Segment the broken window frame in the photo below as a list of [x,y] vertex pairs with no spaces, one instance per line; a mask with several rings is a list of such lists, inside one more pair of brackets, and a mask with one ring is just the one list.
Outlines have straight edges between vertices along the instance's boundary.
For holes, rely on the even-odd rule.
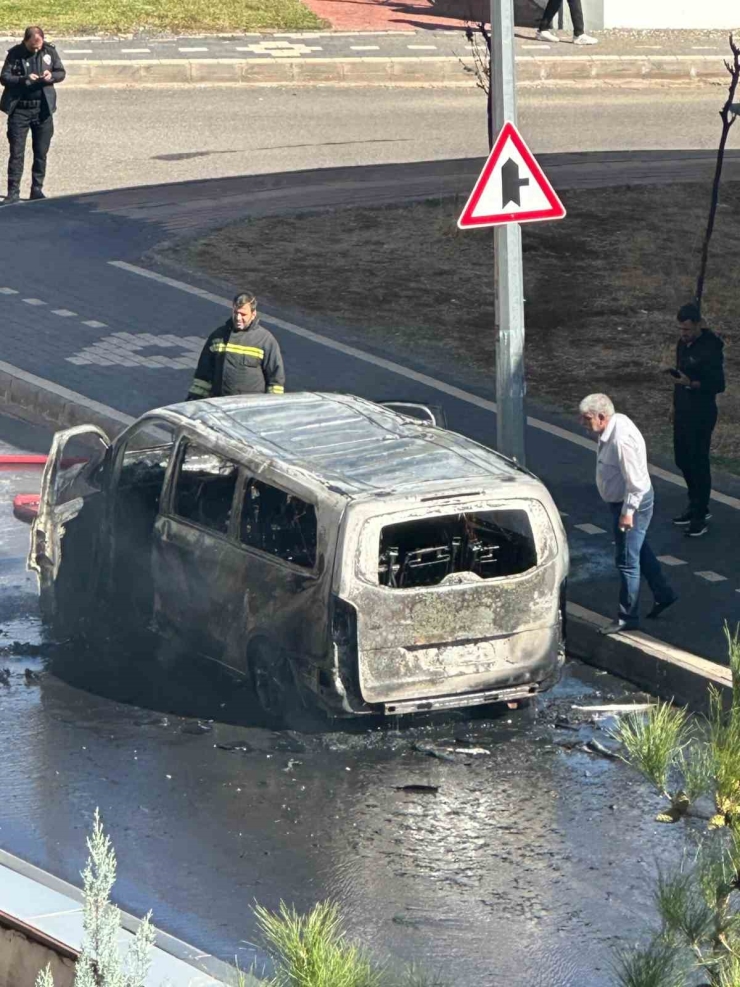
[[[259,473],[244,467],[235,510],[235,537],[238,545],[246,551],[288,567],[292,570],[305,575],[317,575],[320,556],[319,545],[319,536],[320,532],[318,504],[303,493],[288,489],[263,473]],[[252,482],[261,484],[282,495],[293,498],[312,510],[315,527],[314,555],[311,565],[303,565],[279,554],[274,553],[242,539],[242,527],[244,510],[249,487]]]
[[[179,522],[191,525],[208,534],[227,539],[233,540],[237,507],[240,503],[240,496],[242,469],[241,464],[218,450],[206,448],[202,437],[194,437],[187,434],[180,436],[177,445],[169,493],[168,513]],[[178,509],[179,482],[183,472],[183,467],[189,446],[197,448],[201,455],[215,457],[233,468],[233,484],[227,525],[223,528],[216,527],[201,518],[192,517],[182,513]]]
[[[558,545],[555,533],[545,506],[539,501],[532,498],[517,497],[510,500],[479,500],[447,504],[425,510],[420,505],[412,510],[407,509],[376,516],[365,521],[361,529],[360,544],[355,570],[356,578],[381,590],[395,593],[419,593],[470,588],[471,584],[482,588],[496,586],[502,580],[522,579],[551,562],[558,556]],[[472,514],[500,511],[522,510],[527,516],[533,537],[536,560],[534,565],[520,573],[484,578],[479,577],[473,582],[441,582],[427,585],[398,587],[389,586],[380,582],[378,569],[382,530],[390,526],[414,521],[448,517],[460,514]]]

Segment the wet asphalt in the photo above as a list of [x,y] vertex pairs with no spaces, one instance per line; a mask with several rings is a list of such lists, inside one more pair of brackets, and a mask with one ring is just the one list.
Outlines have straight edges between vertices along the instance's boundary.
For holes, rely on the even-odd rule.
[[[652,917],[651,880],[657,864],[679,859],[684,844],[681,829],[652,822],[659,802],[625,764],[583,745],[613,746],[603,714],[572,708],[644,698],[619,680],[570,662],[560,685],[533,708],[460,714],[408,724],[367,721],[313,734],[276,733],[257,725],[248,691],[206,668],[159,669],[151,656],[117,642],[102,653],[79,655],[45,641],[38,616],[35,583],[25,569],[28,528],[12,518],[12,495],[38,489],[39,470],[0,470],[0,668],[10,669],[10,685],[0,687],[0,846],[76,884],[85,859],[84,839],[98,805],[120,860],[116,902],[138,915],[152,908],[157,926],[242,967],[263,963],[250,906],[256,901],[274,908],[282,898],[302,910],[329,896],[341,904],[349,930],[379,956],[417,961],[459,987],[601,987],[612,982],[613,947],[639,937]],[[47,434],[0,416],[0,453],[14,447],[43,449]]]

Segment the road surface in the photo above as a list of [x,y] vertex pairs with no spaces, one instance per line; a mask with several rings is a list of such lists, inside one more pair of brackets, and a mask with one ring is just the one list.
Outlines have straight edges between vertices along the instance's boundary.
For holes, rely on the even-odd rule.
[[[477,89],[405,88],[276,87],[230,88],[67,90],[60,86],[55,138],[49,157],[48,192],[57,195],[128,186],[247,174],[279,173],[302,169],[461,158],[482,155],[486,152],[485,96]],[[522,89],[519,99],[520,125],[534,151],[714,148],[719,138],[718,110],[725,90],[707,85],[641,88],[640,86],[612,86]]]

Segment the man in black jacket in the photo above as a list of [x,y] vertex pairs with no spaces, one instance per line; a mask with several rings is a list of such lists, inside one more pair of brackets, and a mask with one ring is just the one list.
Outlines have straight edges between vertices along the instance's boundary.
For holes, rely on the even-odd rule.
[[66,73],[55,47],[45,41],[42,27],[32,26],[26,29],[23,41],[8,51],[0,76],[3,92],[0,102],[0,110],[8,115],[7,133],[10,149],[8,168],[8,191],[4,204],[19,202],[21,180],[23,172],[25,149],[29,128],[32,136],[33,156],[31,199],[44,199],[43,187],[46,169],[46,159],[54,130],[53,117],[56,107],[55,84],[64,80]]
[[716,396],[725,390],[722,340],[707,328],[702,328],[700,311],[696,304],[690,303],[680,309],[677,316],[681,334],[677,346],[674,395],[674,451],[676,464],[683,474],[688,488],[689,506],[685,512],[673,519],[673,523],[686,528],[689,537],[699,537],[707,532],[711,483],[710,456],[711,437],[718,416]]
[[257,313],[257,300],[249,291],[236,295],[233,301],[231,318],[208,337],[202,352],[187,396],[188,400],[239,394],[261,393],[284,394],[285,374],[281,352],[277,341],[271,333],[261,326]]

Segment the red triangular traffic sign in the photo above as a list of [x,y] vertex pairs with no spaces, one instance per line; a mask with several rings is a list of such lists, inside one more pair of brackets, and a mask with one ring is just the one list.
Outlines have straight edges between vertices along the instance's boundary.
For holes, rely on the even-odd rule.
[[507,121],[497,138],[494,146],[458,221],[458,227],[464,229],[516,222],[521,223],[561,219],[567,214],[564,206],[514,124]]

